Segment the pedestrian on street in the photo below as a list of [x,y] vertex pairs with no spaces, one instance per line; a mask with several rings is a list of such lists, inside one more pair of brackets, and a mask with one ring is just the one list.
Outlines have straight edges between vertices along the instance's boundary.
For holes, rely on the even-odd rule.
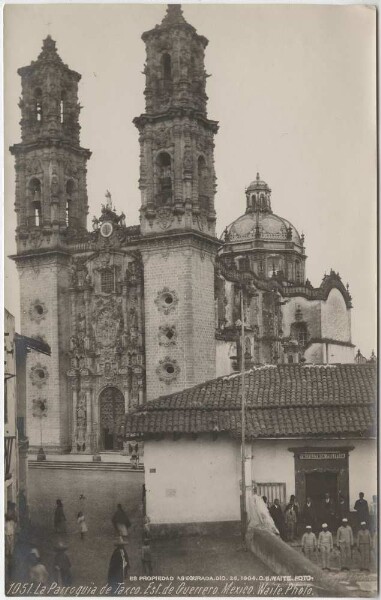
[[49,579],[49,575],[47,570],[45,566],[41,563],[41,559],[34,554],[30,555],[31,562],[30,571],[29,570],[30,578],[30,582],[37,584],[47,584]]
[[313,532],[314,531],[316,530],[317,522],[317,517],[315,507],[310,497],[307,497],[305,506],[304,507],[302,514],[302,519],[305,525],[305,526],[310,525]]
[[354,509],[356,512],[359,526],[362,521],[366,522],[367,526],[369,526],[369,509],[367,500],[364,499],[364,493],[360,491],[359,495],[359,499],[355,501]]
[[337,535],[336,542],[338,547],[340,551],[341,561],[341,571],[345,570],[349,571],[352,555],[352,549],[354,544],[352,528],[348,524],[348,519],[343,517],[342,524],[337,531]]
[[314,553],[316,553],[317,547],[317,542],[315,534],[312,531],[312,526],[307,524],[306,530],[302,537],[301,545],[302,547],[302,551],[311,562],[313,559]]
[[56,501],[56,507],[54,513],[54,528],[56,533],[66,533],[66,518],[64,512],[62,500],[58,499]]
[[294,541],[296,538],[297,519],[298,515],[297,509],[294,502],[290,498],[290,502],[287,506],[285,510],[285,519],[287,531],[287,537],[288,541]]
[[341,525],[343,517],[344,518],[348,518],[348,513],[347,504],[343,495],[341,493],[339,496],[339,502],[338,502],[336,514],[337,518],[337,528]]
[[152,555],[151,551],[150,540],[149,538],[145,538],[142,545],[142,557],[143,573],[146,575],[151,575],[152,573]]
[[15,541],[16,523],[13,514],[7,512],[5,515],[5,555],[7,559],[12,560],[15,545]]
[[54,579],[58,585],[72,585],[71,564],[69,558],[66,553],[67,547],[61,542],[59,542],[54,549],[56,553],[54,559],[53,565],[54,569]]
[[78,523],[81,540],[85,540],[85,535],[88,531],[87,525],[83,513],[80,511],[77,516],[77,523]]
[[117,509],[112,518],[112,522],[114,527],[116,531],[119,535],[122,541],[128,538],[128,529],[131,525],[131,523],[126,512],[122,508],[121,504],[117,504]]
[[125,580],[128,575],[129,563],[128,555],[125,546],[125,542],[118,539],[115,543],[116,547],[111,555],[108,572],[108,577],[107,579],[108,583],[112,588],[112,593],[116,593],[118,585],[123,584]]
[[378,508],[377,503],[378,505],[377,495],[373,495],[372,497],[372,501],[370,504],[369,510],[370,516],[370,528],[371,532],[375,532],[377,528],[377,510]]
[[321,507],[321,517],[323,521],[327,523],[329,529],[333,529],[336,525],[335,518],[336,512],[334,502],[330,496],[330,492],[326,492]]
[[143,539],[146,538],[150,538],[150,520],[148,516],[147,515],[144,517],[143,524]]
[[322,562],[322,570],[330,570],[329,565],[330,559],[330,555],[333,550],[333,542],[332,533],[328,529],[328,524],[323,522],[322,527],[322,531],[320,531],[318,539],[318,550],[321,554]]
[[279,533],[281,538],[285,541],[286,539],[286,530],[285,521],[281,506],[280,507],[279,499],[275,498],[273,504],[270,508],[270,514]]
[[362,521],[360,529],[357,536],[357,548],[360,554],[360,571],[370,571],[371,551],[372,539],[369,530],[365,521]]

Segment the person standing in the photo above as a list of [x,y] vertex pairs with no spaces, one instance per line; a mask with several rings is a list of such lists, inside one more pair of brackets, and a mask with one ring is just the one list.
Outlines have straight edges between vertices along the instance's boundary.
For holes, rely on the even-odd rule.
[[360,571],[370,571],[371,549],[372,541],[371,536],[369,530],[365,521],[362,521],[360,529],[357,536],[357,548],[360,554]]
[[377,505],[378,501],[377,499],[377,495],[373,495],[372,497],[372,501],[370,504],[369,510],[370,516],[370,528],[371,532],[375,532],[377,528],[377,516],[378,512],[377,511],[378,507]]
[[149,538],[145,538],[143,541],[142,548],[142,557],[143,573],[146,575],[151,575],[152,573],[152,555],[151,551],[150,540]]
[[54,576],[55,582],[59,585],[72,585],[71,564],[69,558],[66,553],[67,547],[60,541],[54,549],[56,553],[54,557],[53,565],[54,569]]
[[85,536],[85,535],[88,531],[87,525],[83,513],[80,511],[77,516],[77,521],[79,528],[81,540],[84,540]]
[[359,499],[355,501],[354,509],[356,512],[359,526],[362,521],[366,522],[367,526],[369,526],[369,510],[368,503],[364,498],[364,493],[360,491],[359,495]]
[[127,539],[128,535],[128,529],[131,525],[131,523],[126,512],[122,508],[121,504],[117,504],[117,509],[112,518],[112,522],[115,529],[118,534],[122,540]]
[[302,547],[302,551],[308,559],[312,561],[317,548],[317,542],[315,534],[312,531],[312,526],[307,524],[306,530],[302,537],[301,545]]
[[30,575],[30,579],[31,583],[39,584],[47,584],[49,579],[49,575],[47,570],[45,566],[41,562],[40,557],[38,557],[34,554],[31,554],[30,557],[31,564],[29,573]]
[[273,504],[270,508],[270,514],[278,531],[279,531],[280,537],[284,540],[286,540],[285,523],[284,517],[281,506],[280,507],[279,499],[275,498]]
[[114,550],[111,556],[109,565],[108,574],[107,580],[112,589],[112,592],[115,593],[119,585],[124,583],[125,580],[128,575],[129,563],[128,555],[125,546],[125,542],[118,539],[115,543],[116,548]]
[[63,504],[61,500],[57,498],[56,503],[56,507],[54,513],[54,528],[56,533],[66,533],[66,518],[64,512]]
[[285,510],[285,519],[287,531],[287,537],[288,541],[294,541],[296,538],[297,516],[297,512],[294,503],[290,502],[287,506]]
[[15,521],[12,513],[7,512],[5,515],[5,525],[4,530],[5,540],[5,561],[6,577],[9,578],[11,574],[13,561],[13,557],[15,546],[16,521]]
[[332,533],[328,529],[328,524],[323,522],[322,526],[322,530],[319,534],[318,541],[318,550],[321,554],[322,560],[322,570],[330,570],[329,566],[330,558],[330,554],[333,550],[333,542]]
[[337,532],[337,537],[336,542],[338,547],[340,551],[341,561],[341,570],[345,570],[349,571],[351,562],[352,548],[354,544],[352,528],[348,524],[348,519],[343,517],[342,523]]
[[322,502],[321,511],[321,516],[323,520],[327,523],[329,529],[332,529],[335,525],[335,507],[333,499],[330,496],[329,492],[326,492],[324,498]]
[[317,517],[315,508],[312,501],[310,497],[307,497],[305,506],[304,507],[302,514],[302,518],[305,525],[305,526],[310,525],[311,527],[312,531],[315,531],[317,522]]
[[337,528],[341,525],[343,517],[344,518],[348,518],[348,513],[347,504],[343,495],[341,493],[339,496],[339,501],[337,507],[336,515],[337,519]]

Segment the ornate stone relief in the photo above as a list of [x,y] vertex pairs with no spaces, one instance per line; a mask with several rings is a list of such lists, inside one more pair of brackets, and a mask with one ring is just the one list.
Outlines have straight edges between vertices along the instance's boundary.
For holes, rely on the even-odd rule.
[[169,208],[161,208],[156,211],[157,219],[159,225],[163,230],[168,229],[171,225],[173,221],[174,218],[172,210]]
[[40,417],[38,418],[46,417],[48,408],[47,407],[47,399],[45,398],[36,398],[32,400],[32,415],[35,417]]
[[38,363],[30,369],[30,377],[33,385],[39,388],[43,387],[46,383],[49,376],[48,371],[46,367],[40,363]]
[[167,287],[165,287],[160,291],[159,291],[155,300],[155,304],[157,305],[159,312],[162,312],[167,315],[174,310],[178,303],[178,297],[175,291],[171,290]]
[[164,326],[160,326],[158,335],[159,339],[159,345],[166,346],[176,345],[177,337],[176,325],[166,325]]
[[32,321],[39,322],[45,319],[47,314],[48,310],[45,303],[38,299],[37,299],[32,302],[30,306],[29,311],[30,318]]
[[180,372],[180,368],[176,360],[168,356],[167,355],[164,359],[160,360],[156,372],[158,375],[160,380],[168,384],[172,382],[177,379],[177,377]]

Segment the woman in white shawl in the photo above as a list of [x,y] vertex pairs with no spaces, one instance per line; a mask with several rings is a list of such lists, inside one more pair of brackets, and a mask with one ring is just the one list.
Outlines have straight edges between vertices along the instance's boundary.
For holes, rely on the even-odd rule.
[[266,505],[261,496],[257,495],[257,488],[253,487],[253,493],[248,496],[247,501],[247,509],[248,531],[254,528],[264,529],[278,536],[279,532],[275,525]]

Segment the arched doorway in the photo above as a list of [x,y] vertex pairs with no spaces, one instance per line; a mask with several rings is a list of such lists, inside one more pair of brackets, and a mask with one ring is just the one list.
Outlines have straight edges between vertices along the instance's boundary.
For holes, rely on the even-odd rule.
[[101,446],[103,450],[119,450],[123,448],[123,442],[118,438],[118,434],[125,412],[125,407],[124,396],[118,388],[114,387],[106,387],[101,393],[99,397],[100,419],[100,430]]

